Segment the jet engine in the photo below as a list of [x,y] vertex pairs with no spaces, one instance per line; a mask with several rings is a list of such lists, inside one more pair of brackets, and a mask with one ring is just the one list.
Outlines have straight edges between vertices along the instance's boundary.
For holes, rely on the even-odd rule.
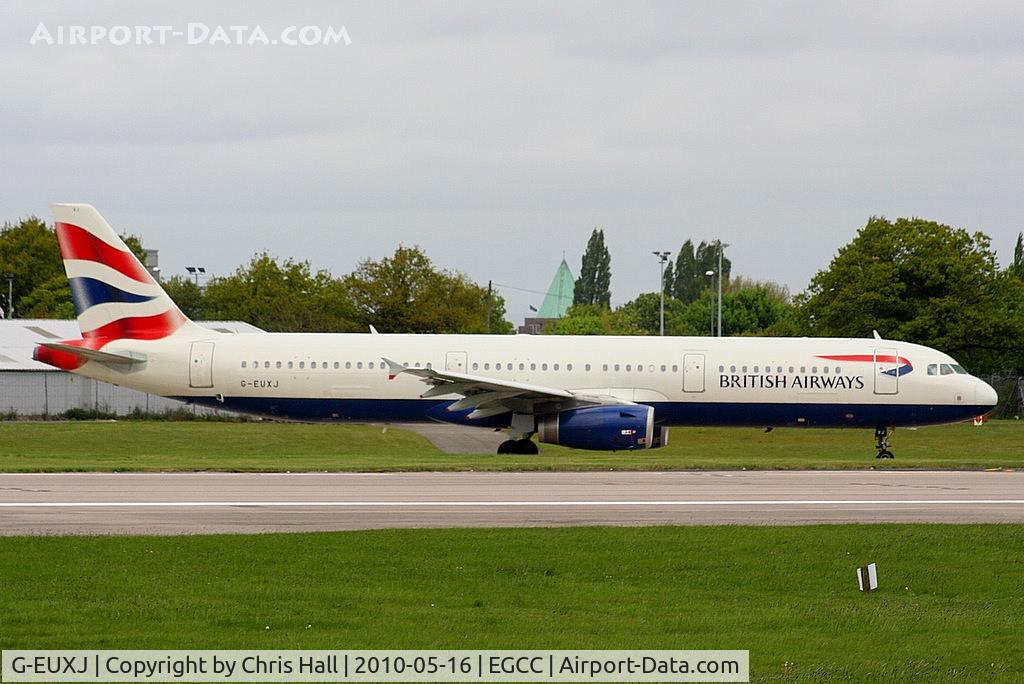
[[538,438],[541,442],[591,450],[630,450],[659,447],[667,444],[668,428],[654,426],[654,407],[639,405],[601,405],[567,410],[556,414],[539,417],[537,423]]

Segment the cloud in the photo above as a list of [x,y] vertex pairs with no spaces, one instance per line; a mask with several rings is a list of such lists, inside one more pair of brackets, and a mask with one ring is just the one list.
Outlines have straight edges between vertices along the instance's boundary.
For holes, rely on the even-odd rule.
[[[883,3],[840,6],[821,3],[422,3],[320,4],[293,9],[276,3],[180,3],[161,9],[129,3],[55,5],[43,10],[17,5],[0,31],[0,140],[10,169],[0,203],[5,218],[45,212],[50,200],[89,201],[160,249],[166,274],[202,258],[213,272],[227,272],[263,247],[344,273],[362,257],[386,254],[399,242],[422,244],[436,263],[517,287],[544,290],[565,251],[574,270],[591,228],[604,227],[612,251],[615,301],[658,288],[652,249],[676,249],[686,238],[726,240],[737,273],[778,280],[797,292],[870,215],[916,215],[988,232],[1003,255],[1011,251],[1022,209],[1017,179],[1024,177],[1024,131],[1021,124],[1024,11],[1011,2],[984,5]],[[198,46],[61,48],[27,45],[38,22],[53,24],[258,24],[271,33],[289,25],[345,25],[353,45],[307,48]],[[509,290],[510,312],[524,315],[531,296]]]

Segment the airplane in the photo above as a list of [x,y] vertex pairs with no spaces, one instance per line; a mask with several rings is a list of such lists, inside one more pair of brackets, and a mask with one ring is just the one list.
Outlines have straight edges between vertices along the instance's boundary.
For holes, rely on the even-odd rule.
[[34,352],[36,360],[83,376],[199,405],[287,420],[310,421],[398,422],[435,421],[508,430],[509,438],[498,447],[498,454],[537,454],[537,441],[590,450],[640,450],[665,446],[670,426],[828,427],[873,428],[878,458],[893,458],[889,442],[894,428],[958,422],[988,413],[996,405],[997,393],[946,354],[924,346],[880,338],[809,338],[386,334],[316,334],[298,333],[224,334],[190,322],[94,207],[86,204],[58,204],[53,206],[56,230],[81,332],[81,339],[39,343]]

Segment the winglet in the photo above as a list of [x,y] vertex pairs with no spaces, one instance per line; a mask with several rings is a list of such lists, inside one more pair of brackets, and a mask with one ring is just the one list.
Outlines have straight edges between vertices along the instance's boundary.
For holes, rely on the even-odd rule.
[[877,330],[873,330],[873,336],[875,340],[882,340],[882,338],[879,334]]
[[400,374],[405,371],[407,367],[385,357],[382,357],[383,361],[388,365],[389,374],[387,379],[392,380]]

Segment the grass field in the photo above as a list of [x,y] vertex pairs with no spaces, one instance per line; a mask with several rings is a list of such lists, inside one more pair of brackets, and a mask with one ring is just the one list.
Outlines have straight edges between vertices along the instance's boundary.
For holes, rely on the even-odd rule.
[[[695,648],[750,649],[753,681],[891,681],[1018,682],[1024,679],[1024,526],[849,525],[800,527],[721,527],[386,531],[248,536],[56,538],[2,538],[0,547],[0,648]],[[879,563],[880,590],[867,596],[857,590],[854,566],[871,561]]]
[[441,470],[652,470],[666,469],[1009,468],[1024,468],[1024,425],[1016,421],[993,421],[978,429],[968,424],[896,431],[893,462],[874,459],[873,436],[870,430],[829,430],[783,429],[767,433],[757,429],[701,428],[673,428],[669,447],[641,452],[586,452],[541,444],[540,456],[455,455],[442,453],[421,436],[402,430],[372,426],[270,423],[171,422],[148,421],[88,422],[73,421],[45,423],[0,422],[0,472],[117,470],[336,471]]

